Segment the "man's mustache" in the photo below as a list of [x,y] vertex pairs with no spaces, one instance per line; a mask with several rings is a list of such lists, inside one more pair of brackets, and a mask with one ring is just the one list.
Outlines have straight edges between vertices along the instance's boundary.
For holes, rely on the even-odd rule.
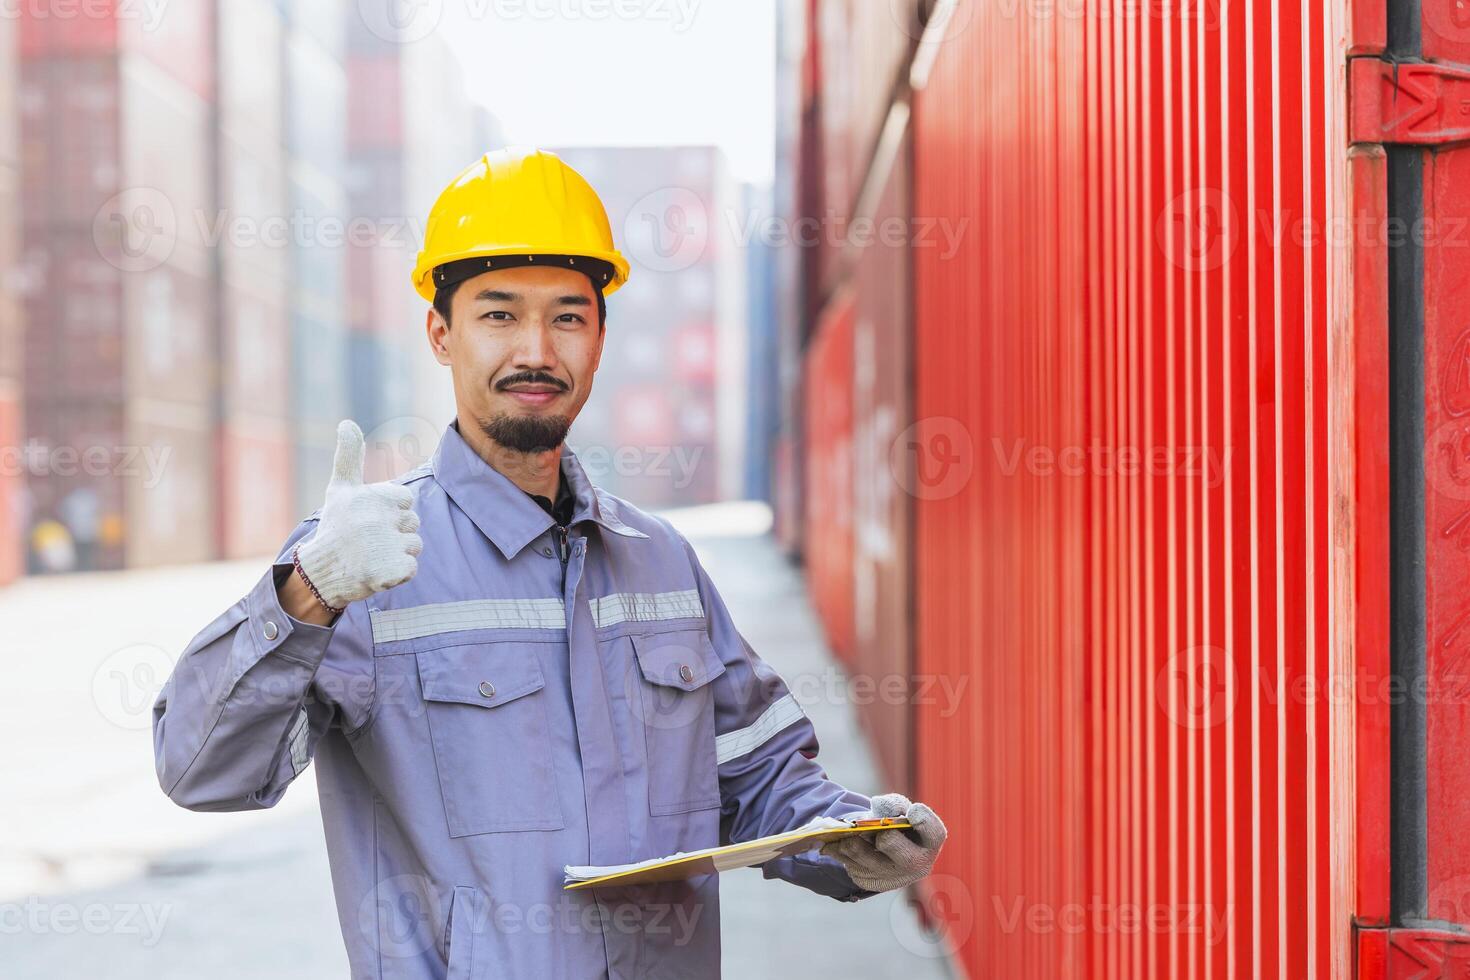
[[513,385],[522,384],[545,384],[554,386],[563,391],[567,390],[567,386],[562,380],[543,373],[524,373],[505,378],[495,384],[496,390],[503,390]]

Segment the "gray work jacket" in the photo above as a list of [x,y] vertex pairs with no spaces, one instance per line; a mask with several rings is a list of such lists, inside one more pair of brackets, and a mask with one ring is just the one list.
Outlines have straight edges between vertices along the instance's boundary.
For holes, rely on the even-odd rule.
[[[156,765],[161,787],[178,805],[202,811],[270,808],[313,759],[340,923],[354,978],[716,977],[719,971],[718,877],[593,891],[563,891],[563,865],[626,863],[790,830],[815,817],[865,810],[870,799],[830,780],[818,763],[815,731],[779,675],[747,644],[686,539],[669,524],[592,485],[572,449],[562,447],[562,472],[577,502],[565,529],[506,477],[478,458],[451,423],[431,460],[397,480],[414,491],[424,545],[414,579],[349,607],[330,628],[295,621],[279,605],[275,583],[290,572],[292,546],[313,533],[318,513],[301,522],[259,584],[194,637],[153,706]],[[811,853],[769,862],[763,872],[845,901],[865,897],[835,860]]]

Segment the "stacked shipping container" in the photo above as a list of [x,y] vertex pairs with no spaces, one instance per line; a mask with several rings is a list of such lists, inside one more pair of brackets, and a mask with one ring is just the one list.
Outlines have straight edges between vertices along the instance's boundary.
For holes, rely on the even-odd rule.
[[345,0],[316,0],[289,5],[285,36],[285,123],[288,200],[297,231],[290,252],[288,309],[291,335],[291,410],[295,448],[293,510],[298,519],[320,506],[323,487],[331,471],[337,423],[350,414],[347,380],[346,286],[348,213],[346,184],[347,90],[345,39],[348,15]]
[[[474,160],[503,144],[495,122],[482,107],[473,106],[465,94],[462,70],[441,38],[432,37],[408,46],[403,55],[404,100],[415,109],[404,121],[404,197],[407,219],[400,281],[407,284],[429,211],[443,187]],[[450,372],[431,355],[425,333],[426,304],[408,287],[398,293],[402,314],[393,329],[393,342],[400,347],[412,394],[404,418],[380,431],[382,445],[392,449],[395,467],[410,468],[428,457],[455,412]]]
[[[401,432],[414,428],[410,357],[428,356],[421,341],[421,305],[407,288],[419,242],[421,216],[415,214],[408,195],[408,124],[416,105],[410,101],[409,58],[419,44],[401,45],[376,34],[365,18],[351,18],[347,33],[348,143],[348,207],[359,230],[347,248],[347,317],[351,415],[367,435],[367,465],[371,478],[389,478],[418,461],[400,457]],[[467,161],[445,161],[443,185]]]
[[[748,441],[745,473],[737,494],[742,499],[772,501],[771,466],[780,424],[781,376],[775,369],[780,321],[776,312],[776,265],[778,249],[758,235],[746,246],[747,310],[747,370],[745,427]],[[771,192],[747,184],[744,190],[743,211],[754,228],[770,221],[774,212]]]
[[[907,450],[912,421],[912,256],[915,250],[944,247],[910,220],[911,148],[907,139],[896,134],[874,148],[872,211],[861,208],[858,216],[871,217],[870,233],[859,226],[853,289],[855,304],[852,365],[852,643],[849,660],[856,672],[876,680],[874,696],[863,705],[862,720],[890,785],[911,785],[912,721],[909,706],[917,692],[911,687],[913,624],[913,571],[911,539],[913,477],[916,461]],[[814,398],[825,399],[825,392],[812,391]]]
[[743,397],[745,379],[744,254],[719,237],[722,230],[740,220],[740,202],[721,153],[711,146],[664,148],[569,148],[556,151],[598,190],[623,251],[634,267],[628,284],[609,299],[608,330],[596,389],[570,437],[593,478],[610,491],[648,507],[704,503],[739,495],[745,444]]
[[[25,523],[22,512],[25,481],[24,461],[18,450],[21,444],[22,326],[20,303],[15,291],[14,273],[0,277],[0,452],[5,453],[0,459],[0,586],[13,581],[23,570]],[[16,20],[8,17],[0,21],[0,214],[15,215],[19,214],[19,128],[17,114],[18,56]],[[0,229],[0,270],[16,270],[20,227],[15,221],[6,221]]]
[[61,521],[75,540],[81,568],[203,559],[212,553],[210,332],[209,279],[203,219],[207,218],[212,22],[207,8],[186,4],[149,25],[134,15],[56,19],[46,8],[27,6],[21,19],[22,260],[26,323],[46,326],[28,331],[25,346],[25,434],[46,451],[30,473],[31,523]]
[[910,153],[900,101],[916,35],[885,5],[839,2],[820,5],[810,24],[814,32],[810,62],[819,65],[808,124],[818,127],[817,152],[805,165],[821,167],[808,203],[820,209],[801,216],[797,240],[822,312],[810,333],[799,390],[805,422],[804,484],[823,489],[806,497],[800,538],[809,581],[836,655],[872,686],[859,711],[891,784],[906,783],[911,774],[912,726],[908,695],[912,665],[911,456],[893,451],[911,424],[911,253],[935,244],[930,230],[919,241],[910,213]]
[[223,230],[213,250],[219,281],[219,361],[218,470],[221,506],[217,551],[228,558],[258,555],[274,548],[298,520],[293,484],[294,428],[291,419],[291,334],[288,303],[293,240],[288,203],[285,105],[286,54],[284,18],[274,0],[220,0],[217,5],[218,109],[215,152],[219,211]]
[[[415,426],[409,355],[422,351],[422,308],[407,283],[427,198],[498,133],[493,117],[468,101],[451,55],[433,38],[405,48],[376,37],[346,0],[308,4],[244,2],[60,11],[34,4],[0,24],[0,133],[15,101],[20,109],[17,164],[0,174],[19,173],[21,253],[5,283],[23,293],[25,318],[0,309],[0,445],[38,447],[21,457],[28,478],[0,470],[0,515],[27,510],[22,536],[39,526],[49,546],[69,538],[75,548],[48,548],[46,568],[110,568],[272,552],[295,521],[319,504],[339,419],[355,414],[375,439],[374,477],[394,474],[428,453],[446,418]],[[6,29],[18,35],[19,99],[6,88]],[[404,131],[402,105],[409,100],[443,109],[423,116],[424,130]],[[18,540],[0,530],[0,582],[12,573]],[[19,397],[19,323],[46,324],[30,332],[24,354],[25,401]],[[359,84],[349,102],[348,33]],[[391,419],[409,425],[409,439],[387,436]],[[350,242],[356,281],[347,289]]]
[[774,330],[773,356],[765,369],[776,378],[778,416],[771,457],[772,500],[774,511],[774,537],[783,551],[795,556],[801,549],[802,414],[801,407],[802,350],[808,323],[805,299],[806,277],[813,264],[805,262],[805,250],[792,247],[789,236],[810,196],[808,187],[815,175],[815,162],[807,162],[803,152],[815,129],[808,119],[814,109],[808,70],[809,35],[807,15],[811,0],[800,3],[777,3],[776,48],[775,164],[770,221],[774,229],[788,231],[786,240],[777,239],[772,261]]

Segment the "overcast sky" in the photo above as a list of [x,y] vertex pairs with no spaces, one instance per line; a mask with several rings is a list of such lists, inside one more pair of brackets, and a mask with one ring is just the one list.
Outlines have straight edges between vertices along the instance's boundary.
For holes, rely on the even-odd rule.
[[719,144],[726,150],[736,179],[768,182],[772,169],[774,78],[774,4],[769,0],[444,0],[439,30],[460,56],[471,97],[483,102],[500,118],[511,141],[539,145]]

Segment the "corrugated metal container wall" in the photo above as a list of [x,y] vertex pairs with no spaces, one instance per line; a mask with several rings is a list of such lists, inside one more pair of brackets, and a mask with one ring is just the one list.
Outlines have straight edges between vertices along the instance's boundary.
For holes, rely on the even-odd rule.
[[917,711],[918,796],[964,821],[925,887],[972,977],[1304,977],[1348,974],[1351,918],[1344,837],[1352,828],[1344,747],[1352,705],[1296,691],[1328,692],[1351,671],[1333,660],[1328,631],[1327,336],[1344,316],[1346,250],[1325,248],[1322,232],[1343,217],[1342,5],[1149,7],[1127,17],[1091,5],[1073,17],[970,0],[957,5],[916,108],[916,213],[968,224],[955,255],[916,250],[916,411],[926,492],[916,494],[918,673],[968,681],[960,712]]
[[853,332],[853,420],[852,424],[854,672],[864,680],[854,693],[860,717],[880,761],[886,785],[911,785],[912,711],[918,697],[927,708],[932,689],[911,690],[912,654],[912,462],[903,448],[912,417],[912,279],[911,249],[935,246],[916,237],[910,218],[910,144],[904,140],[885,146],[875,167],[889,172],[870,222],[869,231],[860,235],[853,284],[856,311]]
[[[15,274],[18,264],[20,223],[19,176],[21,163],[17,151],[20,133],[17,104],[19,77],[17,20],[10,16],[0,21],[0,214],[12,216],[0,229],[0,269],[12,271],[0,280],[0,453],[22,445],[22,356],[23,330],[22,307],[15,290]],[[23,570],[25,529],[21,509],[24,472],[19,460],[8,455],[0,460],[0,586],[13,581]]]
[[830,645],[836,655],[851,667],[854,659],[854,576],[853,357],[855,301],[850,291],[836,295],[815,329],[804,359],[804,486],[821,489],[803,498],[803,551],[808,589]]
[[822,0],[815,25],[820,65],[818,104],[822,135],[821,241],[812,251],[821,269],[822,295],[827,296],[838,284],[842,251],[884,121],[895,94],[901,68],[907,65],[916,37],[900,14],[906,4],[892,0]]
[[775,538],[783,552],[793,556],[801,548],[799,447],[801,434],[800,383],[803,375],[801,353],[806,331],[802,315],[803,251],[790,240],[798,218],[804,170],[800,155],[806,99],[803,79],[807,39],[806,3],[777,3],[776,154],[772,210],[768,218],[773,231],[786,233],[773,251],[776,330],[775,359],[770,368],[779,383],[779,426],[772,450],[771,472]]

